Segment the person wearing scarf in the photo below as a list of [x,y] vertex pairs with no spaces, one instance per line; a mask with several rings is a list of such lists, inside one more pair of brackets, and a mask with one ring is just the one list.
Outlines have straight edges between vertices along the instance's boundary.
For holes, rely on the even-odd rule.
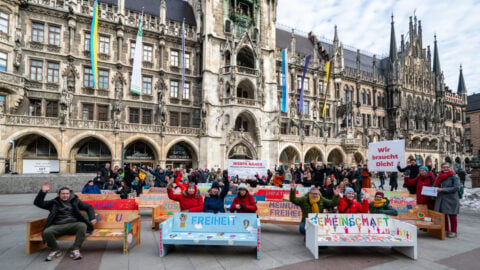
[[375,198],[369,205],[369,209],[371,214],[384,214],[393,216],[397,216],[398,214],[397,210],[390,206],[390,201],[386,198],[384,197],[384,193],[379,191],[375,193]]
[[364,200],[362,204],[354,200],[356,196],[355,192],[351,187],[347,187],[344,192],[344,196],[341,195],[341,197],[339,201],[338,206],[339,213],[368,213],[369,209],[369,205],[367,200]]
[[305,235],[305,220],[308,216],[309,213],[323,213],[324,208],[331,208],[335,207],[338,203],[340,193],[339,188],[334,189],[334,195],[332,200],[327,199],[321,196],[320,190],[316,187],[312,187],[308,193],[302,197],[296,197],[296,185],[295,181],[291,181],[291,187],[290,194],[289,198],[292,203],[299,206],[302,212],[302,222],[300,223],[299,230],[301,234]]
[[434,206],[434,200],[432,200],[433,197],[422,195],[422,190],[424,186],[429,187],[433,186],[434,181],[435,177],[432,172],[430,172],[428,166],[422,166],[418,169],[420,171],[418,176],[414,178],[405,178],[405,182],[407,186],[416,188],[416,195],[417,205],[424,204],[422,205],[427,205],[428,209],[433,210]]
[[434,186],[438,187],[437,190],[437,198],[436,198],[434,210],[441,213],[445,214],[445,228],[447,232],[447,237],[453,238],[457,236],[457,216],[459,212],[460,205],[459,200],[459,193],[460,183],[459,179],[451,169],[449,163],[443,163],[441,167],[441,171],[438,176],[434,183]]

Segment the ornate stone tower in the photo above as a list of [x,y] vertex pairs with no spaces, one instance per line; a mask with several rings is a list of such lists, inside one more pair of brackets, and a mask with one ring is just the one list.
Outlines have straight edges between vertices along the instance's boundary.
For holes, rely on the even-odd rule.
[[271,164],[276,163],[278,143],[271,141],[278,135],[278,110],[275,75],[275,41],[276,1],[244,0],[225,0],[212,2],[200,1],[202,24],[201,34],[203,41],[203,57],[202,62],[203,80],[202,127],[205,137],[201,138],[200,149],[201,160],[206,163],[226,168],[226,160],[230,158],[265,159]]

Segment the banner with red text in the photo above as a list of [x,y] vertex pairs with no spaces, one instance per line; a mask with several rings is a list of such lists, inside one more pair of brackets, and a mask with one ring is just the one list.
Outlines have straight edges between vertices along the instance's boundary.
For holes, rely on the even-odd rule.
[[397,163],[400,162],[401,168],[405,167],[405,140],[392,140],[390,141],[385,141],[375,142],[369,143],[368,156],[368,167],[369,171],[376,171],[393,172],[397,171]]
[[258,177],[267,176],[267,160],[248,160],[232,159],[228,159],[228,175],[232,177],[239,176],[239,178],[254,178],[257,173],[260,176]]

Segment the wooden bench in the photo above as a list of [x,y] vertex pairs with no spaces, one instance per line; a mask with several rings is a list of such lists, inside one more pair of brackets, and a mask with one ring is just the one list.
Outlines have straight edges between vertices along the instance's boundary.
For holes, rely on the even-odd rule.
[[165,256],[170,248],[174,245],[205,245],[228,246],[251,246],[256,247],[257,260],[261,258],[261,224],[255,213],[249,214],[242,214],[220,213],[216,214],[208,213],[200,213],[176,212],[173,217],[160,224],[160,239],[159,254],[161,257]]
[[257,202],[257,214],[259,218],[262,223],[278,224],[289,225],[299,225],[301,222],[302,212],[300,207],[290,202],[282,202],[262,201]]
[[381,247],[392,247],[397,251],[413,259],[417,259],[417,227],[386,215],[374,214],[309,214],[306,224],[306,246],[317,260],[318,258],[318,246],[358,246]]
[[104,200],[117,200],[121,199],[119,194],[86,194],[77,193],[75,194],[81,201],[85,201]]
[[140,210],[151,210],[158,206],[163,204],[166,201],[171,201],[166,193],[165,194],[161,193],[151,193],[147,194],[142,194],[138,197],[136,199],[137,202]]
[[180,212],[180,206],[178,202],[174,201],[166,201],[152,209],[152,229],[154,230],[158,230],[159,226],[159,224],[163,222],[169,218],[173,217],[174,213],[179,212]]
[[412,209],[408,211],[410,212],[400,214],[396,217],[394,217],[398,219],[416,226],[417,228],[422,229],[427,229],[428,234],[441,240],[445,240],[445,217],[443,213],[438,212],[428,209],[426,205],[417,205]]
[[[85,241],[121,241],[123,244],[123,253],[127,254],[129,250],[136,246],[140,243],[141,219],[138,211],[122,210],[95,210],[97,221],[94,227],[94,231],[90,235],[86,237]],[[37,220],[28,221],[27,225],[26,242],[26,254],[32,254],[46,248],[46,244],[43,243],[41,234],[43,230],[47,220],[45,217]],[[72,241],[75,239],[75,235],[65,235],[57,238],[57,241]]]

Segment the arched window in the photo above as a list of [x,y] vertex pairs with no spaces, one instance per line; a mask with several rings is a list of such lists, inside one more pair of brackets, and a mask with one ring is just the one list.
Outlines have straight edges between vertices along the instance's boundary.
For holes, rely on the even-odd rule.
[[37,139],[32,142],[27,146],[26,150],[23,154],[23,158],[57,158],[57,152],[54,146],[50,141],[43,137],[38,137]]
[[367,90],[366,94],[367,104],[367,105],[371,105],[371,97],[370,90]]
[[237,65],[240,66],[249,68],[253,69],[255,68],[254,55],[251,49],[247,47],[243,47],[238,53],[237,58]]

